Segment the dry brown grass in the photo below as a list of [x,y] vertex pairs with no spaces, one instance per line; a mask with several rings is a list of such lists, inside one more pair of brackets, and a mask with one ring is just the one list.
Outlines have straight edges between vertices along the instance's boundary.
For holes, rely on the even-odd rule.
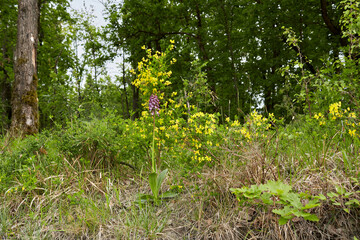
[[[173,182],[183,182],[182,192],[175,198],[156,206],[150,203],[142,205],[136,204],[136,194],[141,193],[149,193],[150,189],[147,182],[147,176],[134,172],[125,166],[119,166],[116,177],[109,172],[98,170],[77,172],[75,166],[76,162],[67,165],[61,178],[66,179],[62,185],[49,187],[47,191],[35,190],[25,193],[9,193],[0,195],[2,203],[0,219],[1,225],[8,224],[6,232],[0,227],[0,235],[2,239],[275,239],[352,239],[360,236],[360,208],[354,208],[347,213],[327,200],[319,207],[311,211],[321,219],[316,223],[306,221],[300,218],[295,218],[284,226],[279,226],[277,216],[268,210],[252,205],[240,206],[234,195],[228,190],[232,187],[263,183],[269,180],[281,180],[292,185],[294,190],[310,193],[314,195],[334,191],[335,185],[344,186],[349,193],[359,191],[359,185],[350,178],[356,174],[349,175],[341,168],[340,153],[328,153],[324,158],[326,162],[307,167],[300,165],[305,160],[297,156],[289,156],[278,154],[270,156],[258,145],[234,148],[213,166],[202,168],[201,172],[190,173],[185,178],[176,170],[170,170],[169,176],[162,190],[168,190]],[[51,178],[39,176],[46,186]],[[353,196],[360,201],[359,192]]]

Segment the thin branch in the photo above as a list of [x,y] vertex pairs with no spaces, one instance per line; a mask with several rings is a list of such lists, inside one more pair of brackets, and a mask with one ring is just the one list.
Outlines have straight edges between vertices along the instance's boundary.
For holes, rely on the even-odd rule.
[[[295,45],[291,44],[291,48],[299,55],[300,59],[304,64],[305,62],[305,64],[312,74],[316,74],[316,71],[314,67],[310,62],[306,56],[301,52],[301,49],[297,48]],[[285,36],[282,36],[282,41],[286,44],[287,44],[287,40]]]
[[332,34],[336,36],[340,36],[340,42],[341,46],[347,46],[348,44],[348,42],[345,37],[344,39],[342,36],[342,32],[340,28],[336,26],[330,18],[328,14],[327,7],[327,0],[320,0],[321,7],[321,11],[322,17],[326,25]]

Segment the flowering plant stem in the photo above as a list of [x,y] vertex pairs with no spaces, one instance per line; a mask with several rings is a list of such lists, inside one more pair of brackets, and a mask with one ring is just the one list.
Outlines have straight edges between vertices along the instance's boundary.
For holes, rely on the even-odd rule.
[[156,128],[155,123],[156,114],[154,114],[153,117],[153,134],[152,149],[152,172],[155,173],[157,172],[155,160],[155,126]]
[[[160,104],[158,96],[154,92],[149,99],[149,110],[153,118],[153,139],[152,141],[151,172],[149,175],[149,184],[153,195],[145,194],[140,194],[139,197],[140,202],[152,200],[157,206],[162,199],[175,197],[176,194],[168,191],[160,195],[161,186],[167,175],[168,171],[167,168],[159,173],[157,172],[157,168],[155,158],[155,148],[156,126],[156,115],[160,115]],[[159,151],[160,153],[160,148]]]

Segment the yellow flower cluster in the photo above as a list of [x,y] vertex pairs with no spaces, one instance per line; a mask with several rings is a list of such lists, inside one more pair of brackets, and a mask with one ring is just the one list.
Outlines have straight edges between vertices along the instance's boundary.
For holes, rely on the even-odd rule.
[[[211,161],[211,158],[207,152],[209,148],[216,144],[212,142],[212,136],[217,127],[217,117],[213,114],[207,114],[197,110],[196,106],[188,105],[183,102],[177,102],[172,98],[177,96],[178,92],[172,92],[168,89],[171,84],[170,78],[173,73],[168,70],[168,66],[177,62],[175,58],[168,59],[166,56],[168,52],[174,48],[174,41],[170,40],[170,46],[165,53],[154,52],[154,54],[144,46],[142,47],[147,53],[147,59],[143,58],[138,64],[136,71],[132,69],[130,72],[138,77],[132,83],[141,90],[140,91],[144,100],[143,106],[147,107],[149,96],[156,93],[162,103],[158,118],[156,120],[156,145],[160,147],[165,148],[168,155],[172,155],[177,158],[187,158],[198,163]],[[147,111],[143,111],[137,125],[135,124],[131,127],[127,128],[135,135],[140,135],[143,142],[149,138],[149,134],[153,120],[151,115]],[[166,97],[163,92],[171,93]],[[187,121],[182,116],[188,116]],[[140,139],[135,136],[131,139]],[[147,128],[145,131],[140,128]]]
[[210,135],[215,131],[217,122],[216,118],[214,114],[205,114],[202,112],[198,112],[194,114],[189,117],[188,122],[190,124],[190,128],[192,128],[195,132],[196,133],[200,134],[204,133],[206,135]]
[[263,125],[265,126],[266,130],[268,130],[271,126],[272,125],[268,123],[268,119],[264,117],[255,110],[249,115],[251,116],[250,123],[254,124],[255,126],[259,127]]
[[[248,142],[250,142],[254,140],[259,140],[266,137],[267,136],[267,132],[270,128],[271,127],[271,123],[275,123],[277,121],[276,120],[273,114],[269,114],[269,117],[267,118],[258,113],[255,109],[248,117],[247,121],[241,126],[240,122],[237,120],[235,120],[231,122],[230,118],[226,118],[226,122],[230,123],[229,124],[229,129],[228,127],[229,133],[241,134],[242,137]],[[232,137],[236,138],[236,136]]]
[[[360,135],[356,133],[356,127],[360,125],[359,121],[356,124],[357,118],[355,112],[352,112],[349,107],[346,109],[341,109],[341,102],[337,102],[332,104],[329,107],[329,114],[328,118],[321,113],[315,113],[314,117],[312,117],[318,121],[319,121],[319,125],[321,126],[326,124],[326,120],[332,120],[333,124],[336,122],[333,120],[339,119],[339,124],[343,125],[341,127],[342,131],[347,132],[351,137],[355,137]],[[346,126],[346,128],[343,127]]]
[[248,131],[246,127],[242,127],[240,131],[240,132],[245,138],[246,139],[249,141],[251,140],[251,135],[249,131]]
[[143,57],[141,61],[138,63],[136,71],[134,69],[130,70],[130,74],[136,75],[136,79],[131,83],[138,88],[139,88],[145,100],[144,106],[148,104],[148,100],[151,94],[156,94],[160,100],[164,99],[164,95],[163,90],[168,86],[172,84],[169,80],[173,72],[168,70],[168,66],[175,63],[177,59],[173,58],[170,60],[167,59],[167,56],[173,45],[170,45],[166,52],[161,53],[157,51],[153,54],[151,49],[146,49],[146,47],[142,45],[142,49],[146,51],[147,58]]
[[194,152],[195,154],[192,158],[192,160],[200,163],[205,161],[210,162],[211,160],[211,158],[210,157],[205,155],[206,156],[201,156],[199,152],[200,151],[196,151]]
[[321,113],[316,113],[314,116],[315,119],[318,120],[319,120],[319,125],[321,126],[326,124],[326,122],[324,118],[324,115]]
[[348,132],[350,136],[355,137],[356,135],[356,129],[350,130],[350,128]]
[[[190,116],[187,122],[187,126],[183,128],[186,137],[185,140],[190,149],[193,149],[193,155],[190,160],[200,163],[203,162],[208,162],[213,159],[205,152],[214,145],[211,139],[212,139],[214,133],[217,127],[217,117],[213,114],[209,114],[201,112],[196,112]],[[195,111],[197,110],[195,106],[189,106]]]
[[341,102],[336,102],[338,103],[334,103],[329,106],[329,111],[331,116],[332,115],[331,119],[334,120],[338,117],[342,117],[343,115],[341,109]]
[[[8,193],[17,192],[19,190],[20,191],[18,187],[12,187],[5,192]],[[21,188],[21,191],[25,191],[25,187],[23,185]]]

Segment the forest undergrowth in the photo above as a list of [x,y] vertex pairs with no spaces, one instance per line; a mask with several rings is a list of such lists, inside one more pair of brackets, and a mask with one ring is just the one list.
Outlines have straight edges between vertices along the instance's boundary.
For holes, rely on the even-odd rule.
[[[288,78],[297,78],[302,89],[296,100],[304,104],[303,113],[290,116],[279,116],[254,109],[250,114],[237,116],[232,119],[224,114],[210,110],[214,108],[212,95],[206,83],[206,76],[197,63],[192,63],[198,69],[192,83],[184,80],[184,89],[177,91],[172,87],[170,66],[177,61],[169,53],[174,47],[174,41],[170,41],[168,49],[162,53],[143,48],[147,55],[131,73],[136,77],[133,83],[140,91],[143,110],[137,120],[124,119],[113,111],[104,111],[103,116],[79,117],[80,111],[64,122],[57,122],[52,129],[44,129],[38,134],[17,139],[5,134],[0,140],[0,235],[1,239],[356,239],[360,238],[360,206],[359,111],[357,86],[359,82],[357,65],[346,59],[342,65],[338,62],[331,68],[327,66],[316,76],[304,73],[300,76],[292,75]],[[310,78],[313,84],[310,92],[307,88]],[[340,74],[339,67],[346,69]]]
[[[178,134],[171,133],[171,140],[161,143],[156,158],[158,168],[170,170],[161,187],[162,192],[170,191],[174,195],[156,202],[150,199],[142,201],[138,194],[152,194],[148,178],[151,171],[151,134],[142,135],[144,120],[130,122],[110,114],[106,119],[79,120],[68,122],[66,126],[22,139],[1,138],[1,191],[0,230],[3,239],[210,239],[354,239],[360,235],[359,212],[359,141],[346,130],[337,130],[326,139],[323,132],[316,137],[309,126],[318,127],[317,119],[300,119],[289,125],[283,126],[274,119],[270,120],[254,112],[243,125],[231,120],[221,125],[214,125],[211,134],[205,134],[208,125],[201,125],[213,119],[206,114],[201,117],[190,117],[197,120],[192,124],[178,125]],[[275,122],[269,128],[268,121]]]
[[[142,118],[136,121],[124,120],[114,114],[108,114],[104,119],[73,120],[55,129],[22,139],[1,138],[1,194],[0,225],[1,237],[5,239],[183,239],[354,239],[360,235],[359,212],[359,170],[358,116],[353,112],[332,106],[327,117],[300,118],[287,126],[271,115],[267,118],[254,111],[243,124],[236,120],[226,119],[225,123],[219,124],[216,115],[197,112],[195,106],[186,122],[184,118],[160,122],[165,117],[144,113]],[[153,195],[149,177],[152,171],[152,151],[158,169],[168,169],[168,176],[160,184],[161,191],[172,193],[170,198],[161,198],[156,202],[151,198],[140,199],[138,194]],[[158,126],[154,126],[152,120],[155,116]],[[151,148],[154,135],[156,144]]]

